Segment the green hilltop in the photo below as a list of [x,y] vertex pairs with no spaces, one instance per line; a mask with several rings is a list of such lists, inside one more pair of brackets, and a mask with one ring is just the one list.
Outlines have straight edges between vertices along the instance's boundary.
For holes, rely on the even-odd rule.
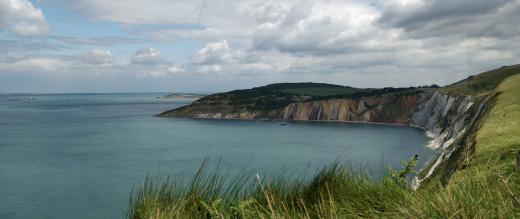
[[322,83],[316,83],[306,82],[304,83],[278,83],[249,89],[235,90],[228,92],[209,95],[200,99],[193,104],[200,105],[204,104],[216,106],[217,105],[225,105],[235,107],[246,108],[253,111],[264,111],[282,108],[294,102],[322,100],[338,98],[345,98],[356,99],[362,97],[377,96],[397,94],[416,94],[438,88],[436,85],[419,87],[394,88],[390,87],[382,88],[357,88],[346,86]]
[[499,85],[503,81],[507,78],[520,72],[520,64],[518,65],[506,66],[493,70],[482,73],[477,75],[471,76],[465,79],[450,85],[443,87],[441,91],[449,94],[458,95],[484,95],[494,91]]
[[253,111],[268,111],[282,108],[294,102],[347,98],[354,99],[365,97],[391,95],[404,95],[417,94],[425,92],[437,90],[452,95],[467,95],[482,96],[494,91],[497,86],[506,78],[519,72],[520,70],[520,65],[515,65],[511,66],[505,66],[498,69],[472,76],[453,84],[441,88],[435,85],[416,87],[410,87],[394,88],[390,87],[380,88],[358,88],[332,84],[307,82],[301,83],[279,83],[247,89],[235,90],[228,92],[209,95],[202,98],[194,102],[194,106],[211,106],[216,109],[221,108],[230,107],[247,109]]

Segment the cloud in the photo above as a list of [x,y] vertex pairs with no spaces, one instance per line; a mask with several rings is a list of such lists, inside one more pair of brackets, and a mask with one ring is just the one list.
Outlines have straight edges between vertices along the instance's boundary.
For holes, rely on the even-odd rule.
[[394,2],[387,4],[383,13],[378,22],[380,24],[386,27],[400,28],[407,32],[410,36],[418,38],[435,37],[454,35],[462,35],[466,37],[477,37],[488,36],[504,38],[503,37],[509,38],[520,34],[520,29],[517,24],[520,20],[520,1],[516,0],[498,0],[494,1],[482,0],[461,0],[457,1],[443,0],[433,0],[431,1],[419,1],[415,4],[402,4]]
[[167,70],[167,73],[173,75],[174,75],[186,72],[186,69],[179,65],[174,65],[170,66]]
[[136,52],[131,59],[131,63],[135,64],[144,65],[156,65],[165,64],[167,61],[165,57],[158,49],[150,48],[144,48],[137,51]]
[[[152,2],[144,0],[135,0],[131,2],[117,1],[89,0],[81,0],[71,3],[80,12],[100,20],[106,20],[126,24],[153,24],[178,23],[181,21],[180,23],[189,23],[192,21],[196,21],[199,14],[194,12],[199,11],[198,5],[192,1],[186,0],[171,1],[167,0],[156,0]],[[65,1],[57,1],[62,3]]]
[[257,23],[261,24],[266,23],[275,23],[279,21],[284,15],[287,11],[287,8],[286,8],[281,4],[274,2],[261,2],[263,3],[255,4],[254,6],[251,10],[250,12],[254,17]]
[[34,73],[52,75],[75,75],[73,74],[82,75],[107,73],[105,71],[114,65],[114,59],[110,51],[103,49],[93,49],[79,54],[73,55],[29,55],[13,56],[9,55],[4,57],[0,56],[0,73]]
[[69,57],[59,56],[47,56],[35,55],[34,56],[8,57],[0,60],[0,74],[11,73],[30,72],[33,74],[47,73],[56,74],[61,74],[63,69],[67,69],[74,65],[70,62]]
[[45,71],[54,71],[66,65],[64,62],[58,59],[50,58],[30,58],[22,60],[13,63],[15,67],[17,67],[29,69],[35,69],[35,68],[44,70]]
[[224,35],[222,31],[216,28],[205,28],[203,29],[191,29],[187,30],[183,29],[160,29],[147,31],[146,30],[144,34],[158,41],[165,42],[173,42],[177,40],[183,39],[194,40],[209,41],[217,39]]
[[86,52],[79,57],[80,61],[87,64],[97,66],[110,66],[114,61],[114,59],[110,51],[102,49],[94,49],[87,52]]
[[47,39],[48,39],[71,45],[85,45],[108,46],[112,46],[118,44],[134,44],[142,43],[146,42],[142,39],[128,37],[106,36],[96,37],[74,36],[48,36]]
[[209,64],[220,63],[231,62],[233,59],[230,48],[226,40],[221,41],[213,42],[208,43],[201,49],[197,51],[194,57],[194,62],[200,64]]
[[56,51],[65,49],[70,48],[65,46],[53,43],[46,41],[32,41],[28,40],[8,39],[0,39],[0,51],[2,51],[6,54],[11,54],[23,53],[29,51]]
[[198,73],[206,74],[211,73],[218,73],[222,71],[222,66],[220,65],[202,65],[198,67],[197,70]]
[[0,28],[7,28],[11,32],[17,35],[26,37],[42,35],[50,31],[50,27],[46,21],[41,9],[36,9],[30,1],[24,0],[0,0]]

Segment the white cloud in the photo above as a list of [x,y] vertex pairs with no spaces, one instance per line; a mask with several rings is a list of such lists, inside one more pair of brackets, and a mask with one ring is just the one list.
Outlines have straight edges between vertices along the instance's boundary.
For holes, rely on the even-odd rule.
[[163,77],[167,75],[167,72],[164,71],[150,70],[148,71],[147,71],[143,74],[141,75],[136,76],[138,77]]
[[6,28],[12,32],[18,35],[23,36],[36,36],[44,34],[50,31],[50,27],[46,21],[41,9],[36,9],[30,1],[24,0],[0,0],[0,28]]
[[256,21],[258,24],[269,23],[275,23],[279,21],[284,15],[287,12],[287,8],[285,7],[281,4],[276,2],[261,2],[261,3],[253,5],[254,6],[251,10],[250,12],[254,17]]
[[94,49],[87,52],[86,52],[79,57],[82,62],[92,65],[97,66],[110,66],[114,61],[114,59],[110,51],[103,49]]
[[173,75],[182,73],[186,72],[186,69],[179,65],[173,65],[168,68],[167,73]]
[[146,30],[145,35],[162,42],[173,42],[180,39],[198,40],[207,41],[218,39],[224,35],[222,31],[216,28],[206,28],[204,29],[192,29],[188,30],[178,29],[162,29],[147,31]]
[[55,57],[24,57],[26,58],[21,58],[9,61],[0,62],[0,72],[22,72],[43,73],[53,73],[69,66],[69,63],[65,60]]
[[200,64],[205,64],[222,63],[231,62],[233,59],[230,48],[226,40],[221,41],[213,42],[208,43],[201,49],[197,51],[194,57],[194,62]]
[[194,12],[200,11],[199,4],[189,0],[179,0],[175,1],[165,0],[159,0],[151,1],[143,0],[121,1],[87,0],[79,0],[72,3],[80,12],[100,20],[106,20],[113,21],[125,24],[153,24],[176,23],[182,21],[181,23],[188,23],[196,21],[199,14]]
[[58,41],[58,42],[68,44],[72,46],[84,45],[107,46],[112,46],[118,44],[135,44],[142,43],[146,42],[142,39],[127,37],[104,36],[95,37],[77,36],[66,36],[60,35],[58,36],[54,35],[52,36],[48,36],[47,39]]
[[204,74],[211,73],[218,73],[222,71],[222,66],[218,65],[202,65],[197,68],[197,72],[200,73]]
[[164,64],[167,62],[165,57],[158,49],[152,48],[144,48],[137,51],[136,52],[131,59],[132,64],[147,65],[157,65]]

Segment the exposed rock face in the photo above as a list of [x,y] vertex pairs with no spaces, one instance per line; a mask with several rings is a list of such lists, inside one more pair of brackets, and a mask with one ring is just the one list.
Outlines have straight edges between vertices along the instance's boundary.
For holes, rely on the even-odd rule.
[[423,128],[430,132],[428,133],[436,138],[430,145],[431,148],[436,149],[444,145],[443,144],[453,140],[459,136],[467,125],[467,118],[470,116],[467,112],[476,102],[475,98],[468,96],[450,96],[436,91],[433,95],[424,95],[422,100],[416,112],[413,113],[411,121],[411,125]]
[[413,186],[416,190],[421,182],[430,177],[436,172],[441,165],[449,161],[453,164],[444,166],[448,167],[441,174],[441,182],[445,184],[455,169],[464,164],[463,158],[469,156],[459,156],[463,153],[472,153],[473,147],[473,138],[477,130],[481,116],[487,109],[489,105],[491,97],[480,100],[471,96],[451,96],[438,92],[429,96],[424,94],[423,99],[417,110],[412,116],[411,125],[417,126],[426,129],[433,139],[428,147],[437,150],[436,154],[425,167],[420,175],[414,178]]
[[471,153],[472,136],[475,132],[480,118],[487,108],[490,98],[480,99],[470,96],[453,96],[436,91],[418,94],[392,95],[368,97],[363,97],[355,99],[336,99],[313,101],[304,101],[294,102],[279,109],[267,111],[251,111],[246,107],[228,105],[224,102],[214,103],[196,102],[191,105],[160,114],[162,116],[219,119],[256,119],[320,121],[343,121],[387,123],[409,125],[425,129],[433,140],[428,146],[437,152],[414,180],[413,185],[416,189],[421,182],[435,174],[441,165],[451,161],[448,169],[444,168],[440,174],[447,180],[451,175],[453,168],[457,168],[462,165],[461,156],[454,156],[463,153]]
[[311,120],[334,121],[378,122],[383,123],[388,123],[409,124],[411,114],[415,111],[420,97],[417,95],[410,95],[408,96],[392,96],[372,97],[360,98],[359,100],[345,99],[336,99],[319,101],[305,102],[300,102],[292,103],[283,109],[283,120]]
[[311,120],[330,121],[346,121],[409,124],[412,113],[416,110],[421,96],[419,95],[391,95],[393,96],[370,97],[365,97],[357,99],[335,99],[303,102],[294,102],[280,109],[268,111],[250,111],[246,108],[221,104],[215,105],[211,103],[198,103],[163,113],[159,116],[219,119],[261,119],[284,120],[298,120],[307,121]]

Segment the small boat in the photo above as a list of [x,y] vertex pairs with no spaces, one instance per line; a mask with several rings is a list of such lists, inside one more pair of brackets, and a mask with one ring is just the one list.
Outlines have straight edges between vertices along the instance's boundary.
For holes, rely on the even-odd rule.
[[287,125],[287,123],[283,122],[282,121],[281,125]]

